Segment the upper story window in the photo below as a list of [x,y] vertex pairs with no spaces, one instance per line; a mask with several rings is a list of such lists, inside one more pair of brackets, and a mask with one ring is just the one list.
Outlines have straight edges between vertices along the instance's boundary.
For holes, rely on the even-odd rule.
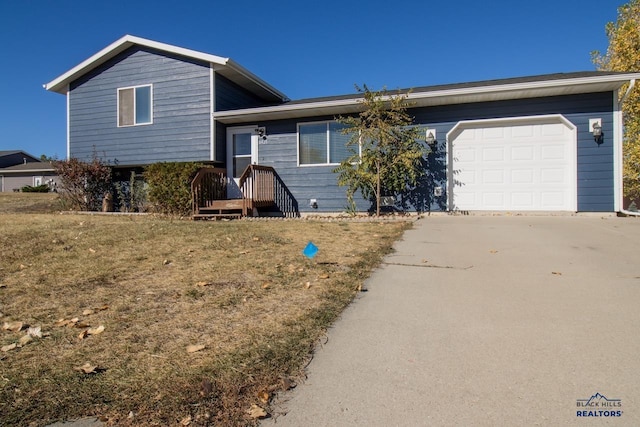
[[298,125],[298,161],[299,165],[315,165],[338,164],[349,157],[351,153],[347,146],[350,136],[340,133],[346,126],[334,121],[325,122],[304,123]]
[[135,87],[121,88],[118,89],[118,127],[152,124],[152,86],[148,85]]

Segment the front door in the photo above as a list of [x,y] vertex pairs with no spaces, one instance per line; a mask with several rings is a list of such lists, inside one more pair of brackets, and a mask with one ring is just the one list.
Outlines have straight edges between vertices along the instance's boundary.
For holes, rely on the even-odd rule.
[[250,127],[232,128],[227,128],[227,176],[232,179],[228,179],[227,192],[227,198],[241,198],[242,194],[238,186],[239,179],[247,166],[251,164],[257,164],[258,158],[258,135],[255,130],[255,126]]

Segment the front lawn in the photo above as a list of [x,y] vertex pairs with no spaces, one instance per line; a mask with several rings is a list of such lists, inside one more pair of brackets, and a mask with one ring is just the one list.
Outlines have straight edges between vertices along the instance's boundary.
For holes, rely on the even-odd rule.
[[[113,425],[251,425],[268,407],[274,394],[294,386],[315,342],[356,294],[359,285],[411,223],[390,221],[361,222],[294,220],[193,222],[146,216],[111,216],[3,213],[0,217],[0,346],[6,351],[0,352],[0,426],[40,426],[58,420],[94,415]],[[310,240],[321,249],[312,261],[300,253]]]

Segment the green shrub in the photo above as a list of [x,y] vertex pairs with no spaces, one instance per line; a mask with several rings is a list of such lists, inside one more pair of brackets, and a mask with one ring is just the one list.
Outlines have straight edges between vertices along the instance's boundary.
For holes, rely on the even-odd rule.
[[151,204],[153,210],[159,213],[175,215],[190,215],[192,207],[191,204],[192,200],[191,195],[191,182],[197,172],[203,165],[199,163],[191,162],[176,162],[172,163],[156,163],[146,167],[144,173],[145,180],[149,186],[148,191],[148,199]]
[[35,186],[25,186],[21,188],[22,193],[23,192],[34,193],[46,193],[50,191],[50,187],[45,184],[41,184],[43,185]]

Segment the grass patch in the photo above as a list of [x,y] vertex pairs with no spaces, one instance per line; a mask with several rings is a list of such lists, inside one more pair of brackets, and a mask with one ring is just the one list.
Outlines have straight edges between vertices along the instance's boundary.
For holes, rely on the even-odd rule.
[[[171,425],[191,416],[191,425],[250,425],[255,422],[246,413],[253,403],[268,409],[268,400],[296,379],[315,342],[356,294],[357,288],[410,223],[387,221],[372,222],[270,221],[190,222],[145,216],[33,215],[3,214],[0,223],[0,323],[18,321],[41,328],[44,335],[19,348],[0,353],[0,425],[40,426],[59,420],[95,415],[117,425]],[[0,331],[0,346],[11,345],[27,334],[24,328],[21,332]],[[310,239],[321,249],[314,261],[303,258],[301,251]],[[88,363],[99,368],[97,373],[86,374],[73,369]],[[103,325],[105,332],[78,338],[85,330]],[[204,345],[205,349],[188,354],[188,345]],[[62,319],[76,322],[59,326]]]
[[61,205],[57,193],[16,193],[0,192],[0,214],[9,213],[50,213],[61,210]]

